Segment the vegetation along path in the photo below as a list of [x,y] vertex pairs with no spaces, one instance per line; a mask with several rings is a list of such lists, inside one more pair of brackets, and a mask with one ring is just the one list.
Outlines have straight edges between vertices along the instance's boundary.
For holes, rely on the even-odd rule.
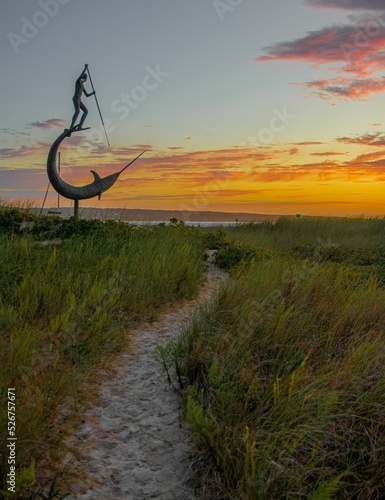
[[164,345],[170,340],[175,340],[182,326],[197,305],[208,300],[225,274],[214,265],[210,254],[207,280],[197,299],[184,303],[178,308],[164,314],[154,323],[141,325],[134,333],[134,340],[129,353],[123,354],[123,362],[119,364],[113,376],[101,386],[100,406],[88,411],[83,425],[71,440],[72,449],[81,449],[81,476],[93,479],[73,487],[70,499],[80,498],[84,500],[141,499],[152,498],[169,500],[173,498],[186,500],[196,498],[190,476],[188,455],[191,451],[189,431],[181,425],[179,414],[179,396],[172,386],[168,384],[157,353],[157,345]]

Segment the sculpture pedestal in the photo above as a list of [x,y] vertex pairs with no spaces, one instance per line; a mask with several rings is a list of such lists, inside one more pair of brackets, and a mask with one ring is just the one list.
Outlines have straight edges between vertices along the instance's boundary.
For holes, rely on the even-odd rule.
[[74,203],[74,216],[77,220],[79,217],[79,200],[76,200],[75,198]]

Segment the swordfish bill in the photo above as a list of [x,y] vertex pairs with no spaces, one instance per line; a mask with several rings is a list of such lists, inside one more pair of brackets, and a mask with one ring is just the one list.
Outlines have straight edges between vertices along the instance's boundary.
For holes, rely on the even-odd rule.
[[74,200],[80,200],[89,199],[97,196],[101,198],[102,193],[109,189],[117,180],[122,172],[142,155],[146,150],[141,153],[118,172],[105,177],[101,178],[98,173],[92,170],[91,171],[94,177],[94,181],[92,183],[82,186],[74,186],[64,181],[61,177],[57,168],[56,159],[58,150],[63,140],[76,130],[72,129],[70,130],[66,129],[55,141],[52,145],[49,152],[47,160],[47,172],[49,180],[56,191],[63,197]]

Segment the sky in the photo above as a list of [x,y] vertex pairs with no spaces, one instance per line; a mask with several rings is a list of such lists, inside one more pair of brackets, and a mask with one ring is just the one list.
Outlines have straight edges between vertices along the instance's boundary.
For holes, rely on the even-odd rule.
[[[114,186],[101,197],[83,201],[80,206],[263,213],[341,216],[385,216],[385,69],[385,2],[381,0],[103,0],[2,0],[0,59],[3,67],[0,100],[0,199],[6,202],[27,202],[41,207],[48,185],[46,162],[51,143],[70,125],[74,110],[72,100],[75,82],[87,63],[106,130],[105,134],[94,96],[82,98],[89,111],[85,125],[91,128],[65,139],[60,150],[61,175],[68,183],[79,186],[93,182],[92,168],[102,176],[118,171],[142,151],[147,151],[123,173]],[[51,186],[45,205],[55,207],[57,196]],[[70,206],[70,200],[61,199],[62,206]],[[93,91],[89,80],[85,90]]]

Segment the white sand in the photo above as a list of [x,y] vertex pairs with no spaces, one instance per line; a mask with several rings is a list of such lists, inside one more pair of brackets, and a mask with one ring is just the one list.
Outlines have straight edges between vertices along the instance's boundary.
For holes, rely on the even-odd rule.
[[178,394],[169,383],[156,354],[156,344],[165,345],[169,339],[177,339],[181,327],[197,304],[207,300],[217,285],[224,277],[224,273],[210,263],[207,282],[197,300],[187,302],[171,312],[165,314],[155,323],[141,325],[134,333],[134,341],[129,353],[122,355],[123,359],[110,379],[101,385],[100,406],[88,411],[84,419],[85,423],[70,441],[71,450],[81,451],[79,471],[84,477],[83,485],[74,485],[68,499],[80,498],[84,500],[112,500],[173,499],[188,500],[197,498],[191,479],[191,464],[189,457],[193,449],[188,428],[181,421],[179,408],[180,402]]

